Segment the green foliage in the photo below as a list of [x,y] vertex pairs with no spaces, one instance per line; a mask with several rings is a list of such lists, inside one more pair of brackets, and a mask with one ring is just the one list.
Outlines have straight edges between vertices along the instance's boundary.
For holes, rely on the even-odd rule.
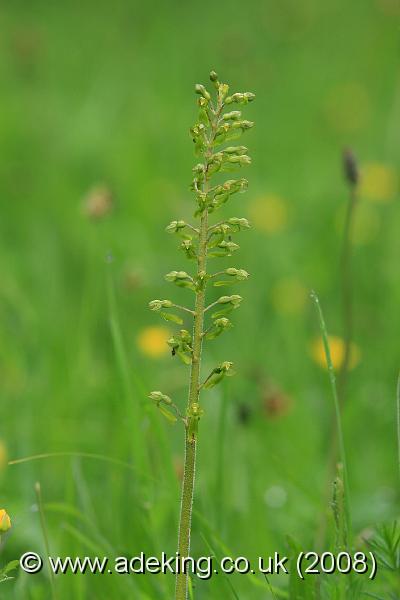
[[380,579],[385,579],[385,591],[389,594],[388,598],[397,598],[395,591],[398,593],[400,589],[400,527],[397,520],[389,524],[383,524],[377,527],[372,536],[366,538],[366,544],[369,550],[373,552],[375,557],[378,562],[378,568],[380,575]]
[[[225,275],[206,281],[210,303],[220,295],[212,283],[228,278],[235,286],[218,290],[243,295],[242,309],[227,316],[236,327],[206,346],[203,377],[225,358],[240,366],[240,376],[203,394],[206,411],[202,419],[192,543],[195,556],[209,553],[198,532],[213,530],[230,548],[222,550],[209,532],[205,534],[219,555],[254,556],[284,549],[284,533],[292,533],[302,550],[313,549],[316,523],[328,510],[329,499],[321,498],[327,470],[331,402],[324,372],[310,358],[309,347],[318,332],[309,303],[297,298],[289,283],[319,289],[331,334],[341,335],[339,252],[347,190],[341,174],[340,150],[351,143],[358,155],[362,187],[372,162],[399,173],[398,108],[395,91],[398,74],[398,12],[396,0],[364,2],[317,1],[168,3],[86,2],[82,4],[41,2],[4,2],[1,11],[1,120],[2,180],[0,338],[2,415],[0,436],[11,460],[42,454],[47,456],[0,469],[2,503],[15,515],[15,529],[2,548],[1,566],[41,543],[38,515],[33,510],[33,483],[40,479],[45,496],[52,552],[73,556],[87,554],[89,541],[104,554],[174,551],[181,456],[180,421],[173,432],[147,397],[148,390],[161,389],[183,407],[188,374],[177,356],[147,354],[137,342],[151,327],[175,328],[144,308],[147,298],[169,298],[190,305],[192,292],[161,281],[166,271],[196,269],[174,249],[185,237],[162,235],[172,210],[190,224],[194,210],[184,187],[193,162],[185,129],[192,117],[187,85],[217,57],[221,72],[257,92],[257,101],[247,105],[229,104],[229,111],[239,110],[257,125],[236,143],[251,148],[252,169],[215,175],[215,185],[252,173],[249,193],[237,193],[212,214],[218,221],[233,215],[251,218],[254,231],[244,237],[232,236],[242,248],[230,258],[211,260],[216,271],[232,264],[251,272],[246,286]],[[395,461],[394,419],[395,375],[398,371],[398,318],[400,299],[398,269],[400,216],[398,186],[392,201],[376,203],[362,193],[356,217],[352,276],[355,293],[354,340],[361,352],[360,364],[349,373],[345,423],[355,536],[377,522],[390,522],[398,514],[399,492]],[[95,598],[99,600],[172,598],[173,577],[95,577],[87,575],[57,578],[58,600]],[[217,575],[208,582],[193,578],[194,600],[216,598],[273,599],[262,577]],[[28,578],[19,569],[2,590],[5,600],[49,600],[49,581],[45,574]],[[99,182],[111,188],[115,210],[95,222],[80,211],[88,190]],[[114,255],[115,304],[111,309],[105,293],[104,258],[109,249]],[[367,591],[387,600],[400,592],[383,580],[383,568]],[[279,507],[268,503],[267,491],[277,485],[287,497]],[[270,385],[287,398],[286,408],[271,408]],[[277,196],[286,215],[274,230],[276,214],[270,196]],[[278,600],[287,589],[288,577],[272,578]],[[163,310],[181,315],[186,329],[191,331],[191,315],[172,308]],[[333,525],[321,550],[334,543]],[[48,509],[49,502],[69,507],[63,512]],[[196,236],[187,224],[180,235]]]
[[6,567],[0,568],[0,583],[1,583],[5,582],[14,578],[15,577],[10,575],[10,574],[18,569],[19,565],[19,560],[15,560],[10,562],[5,566]]

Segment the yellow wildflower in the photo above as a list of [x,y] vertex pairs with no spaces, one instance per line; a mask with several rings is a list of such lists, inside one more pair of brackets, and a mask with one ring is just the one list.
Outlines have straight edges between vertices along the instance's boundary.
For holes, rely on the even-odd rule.
[[364,165],[361,170],[360,195],[363,198],[373,201],[380,202],[386,202],[392,200],[396,195],[398,191],[399,178],[397,173],[393,167],[381,163],[375,162]]
[[5,509],[0,509],[0,533],[4,533],[8,531],[11,527],[11,520]]
[[249,211],[252,223],[254,227],[270,234],[277,233],[285,229],[288,221],[288,210],[286,202],[280,196],[273,194],[269,194],[255,199],[249,206]]
[[167,340],[171,337],[171,333],[167,328],[158,326],[151,326],[143,329],[139,334],[137,338],[137,344],[142,353],[152,358],[157,358],[169,352],[170,350],[167,344]]
[[[345,352],[345,343],[343,339],[337,336],[329,336],[328,339],[333,367],[337,370],[342,366]],[[311,354],[314,361],[322,367],[327,369],[327,364],[325,354],[323,341],[321,336],[313,341],[311,348]],[[360,361],[361,355],[360,350],[356,344],[352,343],[350,349],[350,357],[349,368],[354,369]]]
[[304,308],[307,301],[307,288],[296,278],[292,277],[288,277],[277,282],[272,289],[272,302],[277,312],[286,315],[300,314]]

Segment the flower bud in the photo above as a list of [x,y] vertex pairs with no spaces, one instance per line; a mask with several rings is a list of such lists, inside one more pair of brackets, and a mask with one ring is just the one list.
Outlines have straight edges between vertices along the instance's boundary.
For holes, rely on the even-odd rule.
[[247,120],[244,120],[240,121],[236,121],[231,124],[232,129],[242,129],[242,131],[248,130],[254,126],[254,122]]
[[183,241],[181,245],[181,248],[189,259],[193,259],[197,258],[197,255],[196,250],[193,243],[191,239],[183,240]]
[[240,155],[246,154],[248,150],[248,148],[242,145],[243,146],[232,146],[224,148],[222,152],[225,154]]
[[166,231],[169,233],[175,233],[182,229],[183,229],[187,226],[186,225],[185,221],[181,220],[177,221],[173,221],[166,227]]
[[222,117],[224,121],[235,120],[236,120],[240,119],[241,115],[241,112],[239,111],[231,111],[231,112],[224,114],[223,117]]
[[228,361],[224,361],[221,365],[213,369],[211,373],[204,384],[205,389],[210,389],[219,383],[226,375],[230,375],[235,373],[231,370],[233,363]]
[[350,149],[346,149],[343,153],[343,167],[345,178],[351,187],[355,187],[359,181],[359,172],[357,160],[354,154]]
[[226,250],[226,252],[230,254],[235,251],[239,249],[239,245],[231,241],[222,240],[218,245],[219,248]]
[[225,273],[230,276],[236,277],[236,279],[240,280],[244,280],[248,278],[249,277],[249,273],[243,269],[231,268],[225,269]]
[[212,82],[216,82],[218,80],[218,76],[216,72],[212,70],[210,73],[210,79]]
[[190,278],[189,274],[183,271],[172,271],[165,275],[165,277],[166,281],[170,282],[174,282],[178,280],[183,280],[190,279]]
[[195,92],[200,95],[207,100],[210,100],[211,97],[209,93],[204,86],[205,85],[200,84],[196,84],[195,87]]
[[180,347],[180,340],[175,337],[172,337],[167,340],[167,345],[171,347],[174,351],[175,350]]
[[221,83],[222,84],[218,84],[218,96],[220,101],[224,101],[225,98],[228,93],[229,89],[229,85]]
[[253,101],[255,98],[255,94],[248,92],[244,93],[236,93],[231,96],[227,97],[225,100],[225,104],[229,104],[233,102],[235,103],[242,104],[246,104],[249,102]]
[[215,320],[214,323],[217,327],[223,328],[227,328],[231,323],[228,318],[224,317],[222,317],[220,318]]
[[0,509],[0,533],[4,533],[8,531],[11,527],[11,520],[8,514],[5,509]]
[[242,229],[249,229],[251,226],[249,222],[246,218],[242,218],[232,217],[228,219],[227,223],[235,229],[235,230],[239,231]]
[[189,411],[189,416],[199,418],[204,414],[204,410],[201,407],[199,403],[195,402],[191,404]]
[[170,397],[164,394],[160,391],[153,391],[149,394],[149,398],[154,401],[158,404],[162,403],[167,405],[171,405],[172,401]]
[[228,133],[231,127],[229,123],[224,123],[218,127],[217,131],[217,135],[223,135]]
[[184,329],[180,330],[180,336],[183,342],[186,343],[191,344],[192,340],[192,336],[190,332],[187,330]]
[[233,295],[229,296],[224,296],[220,297],[217,301],[217,303],[222,304],[232,304],[233,308],[234,306],[235,308],[239,306],[242,299],[242,297],[238,295]]
[[197,163],[192,169],[192,171],[196,174],[204,174],[205,168],[204,164],[202,163]]
[[236,164],[242,166],[251,164],[251,158],[247,155],[233,155],[228,158],[229,163]]
[[255,98],[255,94],[253,93],[248,92],[244,93],[244,96],[248,103],[254,100]]
[[172,307],[173,303],[169,300],[159,300],[157,299],[150,302],[149,301],[149,306],[150,310],[157,311],[161,310],[163,308],[168,308]]
[[228,361],[224,361],[219,367],[220,371],[222,371],[226,372],[230,370],[233,365],[233,363]]

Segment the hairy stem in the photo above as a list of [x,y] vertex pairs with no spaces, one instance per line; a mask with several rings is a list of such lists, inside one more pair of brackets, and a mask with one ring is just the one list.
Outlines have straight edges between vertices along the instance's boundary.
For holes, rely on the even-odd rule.
[[[193,405],[199,401],[199,386],[203,330],[205,295],[204,289],[200,289],[196,295],[195,311],[193,331],[193,353],[190,378],[188,405],[188,422],[185,433],[185,463],[182,490],[178,546],[179,558],[183,558],[189,555],[193,496],[196,465],[197,423],[196,417],[191,415]],[[207,242],[207,211],[205,211],[201,219],[198,260],[198,274],[204,273],[206,268]],[[188,573],[178,572],[176,580],[176,600],[185,600],[187,596]]]
[[[181,567],[178,571],[176,578],[176,600],[186,600],[188,587],[188,573],[182,567],[182,559],[189,556],[193,498],[196,467],[196,455],[198,418],[194,415],[193,406],[198,403],[200,390],[200,374],[205,304],[205,285],[200,285],[196,293],[193,332],[193,350],[187,411],[188,418],[185,433],[185,462],[182,488],[180,517],[178,541],[178,549]],[[198,282],[206,273],[208,225],[208,212],[206,209],[202,214],[200,224],[198,250],[197,273]],[[206,169],[208,165],[207,161],[211,153],[212,143],[214,139],[217,121],[219,115],[218,112],[211,126],[210,144],[205,153]],[[208,177],[206,173],[204,191],[208,190]]]

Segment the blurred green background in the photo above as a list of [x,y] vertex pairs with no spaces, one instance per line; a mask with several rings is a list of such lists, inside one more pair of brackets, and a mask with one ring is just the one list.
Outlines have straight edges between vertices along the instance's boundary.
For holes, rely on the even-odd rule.
[[[233,360],[238,375],[204,397],[205,416],[201,424],[192,544],[194,555],[210,554],[206,541],[221,555],[220,540],[233,555],[255,556],[287,551],[286,534],[295,537],[303,549],[312,548],[322,517],[330,512],[326,489],[330,423],[334,409],[319,339],[318,322],[308,293],[313,287],[320,296],[338,365],[343,335],[340,306],[340,248],[348,191],[341,172],[342,147],[351,146],[360,160],[362,178],[354,237],[355,337],[357,364],[349,377],[349,393],[343,417],[349,465],[354,533],[397,517],[399,496],[396,450],[395,388],[399,361],[399,166],[400,150],[399,3],[395,0],[315,0],[188,2],[61,2],[13,0],[0,5],[0,143],[1,153],[0,288],[1,472],[0,505],[10,513],[14,525],[1,550],[2,564],[30,549],[45,554],[34,484],[41,483],[51,553],[66,556],[175,553],[184,431],[165,422],[146,398],[149,390],[160,389],[185,405],[188,369],[172,359],[164,342],[171,329],[146,308],[149,300],[160,297],[191,301],[190,292],[175,290],[162,280],[165,272],[189,268],[174,239],[163,231],[171,219],[192,218],[191,167],[196,163],[188,130],[197,117],[194,83],[206,83],[211,67],[236,91],[254,91],[258,99],[244,111],[257,124],[244,140],[253,158],[248,194],[233,198],[222,214],[249,217],[254,229],[237,239],[242,249],[229,264],[249,270],[250,281],[231,291],[246,298],[234,317],[235,329],[204,349],[204,371],[223,360]],[[83,575],[57,578],[57,598],[91,599],[172,597],[173,577],[115,577]],[[256,576],[219,577],[196,583],[195,598],[272,598],[265,580]],[[1,598],[39,600],[52,597],[47,572],[2,583]],[[44,453],[73,453],[8,466],[6,461]],[[122,464],[74,453],[94,454],[120,460]],[[286,578],[276,582],[285,590]]]

